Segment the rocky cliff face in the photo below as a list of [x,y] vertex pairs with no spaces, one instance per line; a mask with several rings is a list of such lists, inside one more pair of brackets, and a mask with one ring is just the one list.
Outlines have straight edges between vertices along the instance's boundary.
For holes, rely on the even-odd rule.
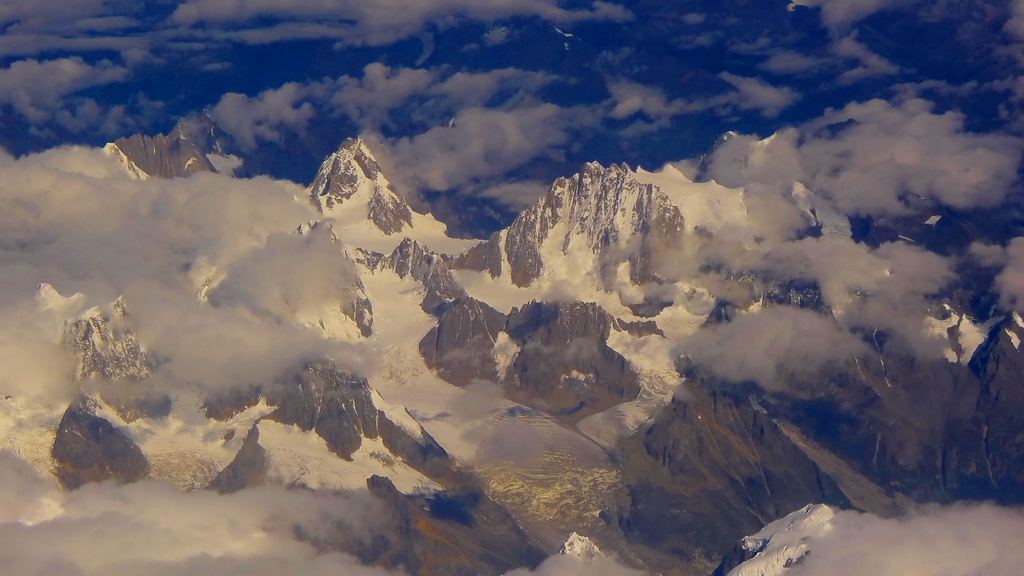
[[440,316],[437,326],[429,331],[420,342],[419,349],[426,363],[447,381],[460,386],[468,385],[475,379],[495,380],[498,376],[496,359],[492,353],[499,334],[505,326],[506,316],[486,304],[470,297],[466,296],[453,301]]
[[504,376],[503,383],[510,398],[531,405],[536,405],[554,414],[578,418],[607,409],[617,403],[636,397],[640,390],[638,375],[626,359],[606,344],[611,331],[626,328],[594,303],[546,303],[534,302],[511,312],[504,330],[519,350]]
[[[915,503],[987,500],[1018,505],[1022,493],[1020,465],[1023,422],[1016,407],[1021,401],[1021,327],[1013,314],[995,323],[967,366],[947,359],[923,361],[894,341],[872,335],[881,344],[871,353],[809,375],[789,374],[783,388],[768,392],[756,386],[723,382],[696,368],[680,365],[689,383],[654,421],[620,445],[630,504],[621,515],[621,525],[630,541],[652,550],[652,566],[670,566],[670,558],[685,559],[704,571],[731,548],[730,533],[751,532],[807,502],[827,503],[892,516],[908,509]],[[731,558],[730,569],[751,556]]]
[[[161,366],[136,336],[134,321],[123,299],[68,318],[59,341],[78,360],[75,380],[91,393],[66,409],[51,445],[55,474],[68,489],[93,481],[166,477],[160,462],[192,458],[206,468],[183,488],[207,487],[228,494],[270,481],[311,488],[341,485],[358,488],[366,478],[395,530],[353,540],[351,533],[304,535],[323,550],[345,550],[372,564],[423,574],[498,574],[518,566],[534,566],[557,547],[571,530],[583,531],[611,555],[658,573],[692,575],[731,570],[768,549],[755,542],[719,564],[739,538],[813,501],[893,516],[919,503],[985,499],[1008,504],[1024,503],[1024,356],[1024,319],[1001,309],[990,282],[960,282],[953,293],[927,294],[920,320],[950,342],[944,358],[919,356],[898,334],[850,328],[844,336],[862,339],[858,352],[814,370],[783,372],[770,390],[750,382],[728,382],[685,357],[690,337],[778,307],[800,308],[838,325],[821,280],[785,276],[758,258],[771,249],[728,228],[747,213],[735,194],[721,213],[708,208],[692,181],[664,192],[653,184],[676,177],[589,164],[573,177],[561,179],[509,227],[461,254],[436,247],[452,247],[396,194],[364,144],[350,139],[325,161],[307,197],[324,218],[281,233],[301,249],[319,241],[329,248],[323,261],[345,279],[317,309],[273,317],[329,333],[321,305],[342,324],[355,348],[411,364],[399,379],[389,370],[362,378],[318,350],[289,369],[257,378],[253,385],[214,392],[187,387],[197,403],[150,392]],[[472,471],[445,449],[472,451],[444,434],[462,424],[450,409],[472,393],[445,387],[434,376],[462,388],[481,380],[497,383],[505,392],[478,424],[501,457],[475,461]],[[428,405],[430,435],[405,407],[388,404],[369,382],[412,397],[453,395],[451,405]],[[174,433],[184,421],[200,430],[187,439],[202,455],[149,453],[151,433]],[[749,254],[736,261],[704,256],[719,239]],[[201,306],[217,307],[232,296],[224,283],[206,288]],[[862,239],[877,245],[895,232],[875,221]],[[824,222],[813,210],[798,235],[824,234]],[[674,272],[683,247],[696,258],[685,278]],[[589,554],[590,544],[577,534],[564,548]],[[375,332],[375,310],[393,330]],[[708,219],[729,212],[719,227],[703,228]],[[201,402],[204,414],[175,413]],[[381,292],[401,285],[402,296]]]
[[145,382],[151,375],[156,365],[134,333],[134,324],[123,296],[108,305],[93,308],[65,320],[60,338],[62,346],[77,359],[75,378],[81,381],[87,381],[97,394],[116,411],[121,418],[130,421],[145,416],[158,417],[166,414],[170,407],[170,398],[166,395],[153,391]]
[[223,494],[235,492],[260,485],[264,482],[268,468],[266,451],[259,443],[259,428],[255,425],[249,430],[241,447],[229,465],[222,469],[210,484],[208,488]]
[[1022,353],[1017,347],[1022,330],[1011,315],[993,326],[983,344],[976,351],[968,366],[944,360],[924,361],[903,350],[895,343],[886,343],[875,357],[859,358],[843,372],[825,374],[808,381],[795,380],[787,392],[767,398],[766,408],[793,423],[812,439],[834,452],[882,487],[904,494],[912,500],[948,502],[963,499],[993,499],[1004,502],[1019,502],[1023,479],[1019,466],[1022,444],[1021,419],[1015,406],[1024,399],[1020,382]]
[[57,478],[64,487],[70,489],[77,488],[87,483],[114,480],[121,483],[133,482],[149,476],[150,464],[140,448],[122,431],[96,413],[98,404],[95,400],[83,397],[69,406],[59,424],[51,453],[53,458]]
[[91,309],[79,317],[69,318],[65,323],[61,338],[64,347],[79,358],[76,378],[102,377],[112,379],[127,379],[142,381],[149,377],[152,371],[151,361],[132,330],[127,305],[122,297],[106,307]]
[[473,574],[484,576],[497,576],[517,567],[528,566],[535,567],[547,556],[519,527],[508,513],[473,487],[450,490],[429,495],[406,495],[398,492],[388,478],[374,477],[366,481],[371,493],[384,503],[392,517],[395,539],[383,542],[374,553],[373,563],[389,568],[402,568],[409,573],[454,576]]
[[166,135],[160,134],[152,137],[139,134],[117,140],[108,147],[108,151],[120,154],[146,176],[164,178],[183,177],[202,172],[219,172],[210,158],[210,154],[223,154],[222,141],[225,137],[208,117],[203,116],[183,119]]
[[577,260],[584,255],[589,259],[599,286],[607,289],[616,281],[619,265],[628,262],[629,280],[637,285],[657,280],[658,258],[679,247],[684,237],[683,215],[660,190],[649,184],[640,183],[626,166],[603,167],[595,163],[588,163],[574,177],[557,179],[547,195],[517,217],[508,229],[475,248],[458,261],[458,266],[489,272],[493,277],[506,273],[516,286],[527,287],[539,278],[545,268],[558,267],[559,261],[545,261],[572,253]]
[[[272,409],[264,419],[313,432],[325,441],[328,449],[339,458],[351,460],[364,441],[379,439],[392,455],[430,478],[443,482],[458,478],[457,466],[444,450],[403,407],[388,405],[369,385],[366,379],[351,374],[330,360],[309,361],[285,373],[266,386],[234,390],[206,398],[204,412],[210,417],[226,420],[265,400]],[[228,481],[238,475],[244,478],[253,477],[248,469],[259,469],[259,452],[256,447],[259,437],[258,431],[249,434],[241,450],[249,453],[245,458],[241,451],[232,466],[246,471],[245,475],[231,470],[218,486],[237,486],[237,481]]]
[[750,394],[751,390],[690,386],[647,426],[621,444],[629,504],[619,520],[628,540],[664,555],[662,561],[654,560],[654,567],[667,570],[683,559],[690,567],[678,573],[692,574],[709,573],[736,541],[736,534],[752,533],[771,521],[808,502],[828,502],[846,506],[848,500],[836,484],[818,465],[793,443]]

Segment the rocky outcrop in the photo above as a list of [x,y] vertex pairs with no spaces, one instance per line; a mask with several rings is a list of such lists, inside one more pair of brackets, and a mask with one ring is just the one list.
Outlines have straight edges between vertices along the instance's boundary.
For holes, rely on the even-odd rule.
[[942,359],[926,361],[903,349],[898,342],[879,334],[871,334],[872,344],[877,343],[876,354],[855,359],[844,368],[805,378],[793,378],[784,392],[768,396],[763,406],[773,414],[794,424],[801,432],[848,463],[878,485],[918,502],[991,499],[1004,503],[1020,503],[1024,489],[1024,421],[1018,408],[1024,400],[1024,354],[1016,346],[1024,332],[1011,316],[993,326],[984,343],[976,351],[968,367]]
[[96,414],[97,402],[91,398],[82,398],[70,405],[65,412],[58,427],[51,453],[55,467],[55,475],[63,486],[68,489],[78,488],[87,483],[114,480],[120,483],[133,482],[149,476],[150,464],[140,448],[124,433],[105,419]]
[[[1024,451],[1024,425],[1019,408],[1024,400],[1022,381],[1024,328],[1013,314],[995,323],[968,365],[943,359],[927,360],[912,353],[897,339],[881,333],[868,334],[873,351],[812,374],[786,374],[780,388],[768,392],[752,384],[723,383],[694,366],[681,367],[689,384],[653,422],[619,445],[630,504],[621,515],[621,526],[632,543],[644,551],[653,568],[681,559],[710,570],[714,559],[726,553],[739,535],[750,534],[785,512],[814,501],[853,507],[884,516],[897,514],[914,503],[988,500],[1006,504],[1021,504]],[[720,568],[720,574],[750,558],[750,553],[735,553]]]
[[386,478],[375,476],[366,481],[370,492],[385,505],[391,517],[396,540],[389,540],[375,550],[377,557],[372,563],[388,568],[402,567],[407,573],[454,576],[470,575],[497,576],[519,567],[534,568],[547,556],[522,530],[507,512],[488,498],[480,488],[469,485],[428,495],[404,495]]
[[497,277],[501,275],[503,267],[502,232],[495,232],[484,242],[478,244],[456,258],[453,263],[453,268],[471,270],[489,273],[491,277]]
[[424,336],[419,345],[420,352],[427,364],[448,382],[461,386],[469,385],[475,379],[497,380],[498,374],[493,351],[498,335],[505,326],[506,316],[487,304],[466,296],[453,301],[441,315],[437,325]]
[[123,297],[106,307],[92,309],[78,317],[70,318],[66,321],[61,337],[62,345],[79,358],[76,377],[80,379],[96,377],[142,381],[149,377],[154,367],[130,326],[128,309]]
[[403,408],[398,412],[385,412],[382,401],[370,387],[366,379],[348,373],[330,361],[309,362],[277,379],[266,391],[267,403],[277,408],[266,418],[280,423],[294,425],[305,431],[315,431],[326,443],[331,452],[348,461],[365,439],[379,438],[390,452],[427,476],[440,481],[455,473],[455,465],[443,449]]
[[441,316],[453,301],[469,297],[454,277],[446,261],[439,254],[432,252],[416,241],[405,238],[390,255],[377,257],[368,265],[373,269],[384,269],[393,271],[401,278],[411,278],[422,283],[425,291],[421,306],[424,311],[432,315]]
[[89,380],[95,391],[128,422],[144,416],[159,417],[166,415],[171,409],[171,399],[165,394],[154,390],[144,382],[151,376],[156,364],[139,341],[134,330],[134,324],[125,301],[122,296],[109,305],[92,308],[82,314],[65,320],[61,336],[62,346],[77,358],[76,380]]
[[218,172],[207,155],[219,151],[222,136],[218,136],[219,131],[210,119],[204,116],[182,118],[168,134],[159,134],[155,136],[137,135],[118,139],[112,145],[139,169],[149,176],[165,178],[182,177],[201,172]]
[[259,429],[254,424],[247,434],[240,449],[230,464],[220,471],[208,487],[222,494],[231,493],[262,484],[266,476],[268,468],[268,462],[265,449],[259,444]]
[[622,330],[624,325],[594,303],[557,303],[533,302],[520,309],[514,309],[509,316],[504,330],[520,349],[506,372],[503,384],[509,398],[540,408],[557,415],[581,418],[637,396],[640,390],[639,377],[626,359],[606,344],[612,330]]

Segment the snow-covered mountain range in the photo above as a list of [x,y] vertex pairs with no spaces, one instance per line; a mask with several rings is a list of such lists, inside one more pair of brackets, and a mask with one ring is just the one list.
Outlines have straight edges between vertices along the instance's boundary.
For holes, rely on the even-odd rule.
[[[670,164],[655,172],[589,163],[554,185],[505,229],[482,241],[452,238],[432,215],[418,213],[388,179],[366,142],[350,138],[325,160],[311,186],[291,199],[303,221],[259,237],[227,258],[181,248],[176,306],[201,319],[231,310],[257,330],[294,330],[312,342],[275,370],[222,383],[183,378],[181,353],[127,293],[96,306],[100,294],[61,294],[59,285],[38,284],[32,318],[66,354],[74,400],[59,405],[13,394],[0,400],[2,444],[67,491],[97,482],[169,481],[181,491],[214,490],[226,495],[269,484],[316,491],[368,490],[398,519],[394,536],[371,545],[347,540],[330,544],[373,565],[423,574],[496,574],[537,565],[554,552],[656,573],[777,576],[804,557],[807,534],[826,529],[833,505],[891,517],[922,503],[986,498],[1013,504],[1024,499],[1021,423],[1024,321],[1013,310],[986,300],[985,290],[944,277],[936,286],[916,287],[915,267],[933,263],[927,247],[872,239],[911,225],[899,220],[861,223],[859,232],[828,197],[796,183],[784,189],[726,185],[700,178],[702,168]],[[232,170],[211,128],[198,139],[183,127],[167,137],[124,139],[105,148],[105,159],[139,182]],[[840,255],[860,268],[854,276],[836,280]],[[937,226],[931,213],[906,216],[916,226]],[[746,557],[718,564],[739,539]],[[232,352],[222,363],[243,365],[255,359]],[[144,311],[155,307],[136,287]],[[903,315],[868,324],[892,310]]]

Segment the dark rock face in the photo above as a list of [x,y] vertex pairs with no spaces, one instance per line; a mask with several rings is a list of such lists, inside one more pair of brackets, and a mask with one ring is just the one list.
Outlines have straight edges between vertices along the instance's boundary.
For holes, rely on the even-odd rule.
[[[887,517],[914,503],[989,500],[1019,506],[1024,490],[1024,421],[1019,408],[1024,400],[1024,353],[1017,348],[1024,331],[1011,316],[995,324],[967,367],[941,359],[923,360],[884,335],[870,335],[875,351],[813,374],[790,374],[783,388],[767,392],[753,385],[725,384],[689,365],[681,368],[690,383],[682,394],[648,426],[620,444],[630,503],[621,516],[621,526],[631,542],[649,551],[653,568],[677,558],[710,571],[737,539],[810,501],[855,507]],[[722,564],[721,573],[744,558],[735,557]]]
[[320,363],[308,363],[303,368],[275,381],[268,393],[268,402],[277,408],[267,418],[284,424],[295,425],[305,431],[315,430],[326,442],[331,451],[343,459],[351,460],[351,454],[359,448],[363,437],[374,438],[378,437],[377,424],[377,411],[373,403],[370,390],[366,380],[347,373],[330,364]]
[[400,493],[389,479],[375,476],[366,481],[370,492],[384,503],[392,518],[396,541],[388,541],[379,546],[374,564],[391,569],[402,567],[409,573],[451,576],[497,576],[519,567],[536,567],[547,555],[523,532],[507,512],[488,498],[479,488],[471,485],[426,496],[411,496]]
[[467,296],[458,299],[445,309],[439,320],[438,325],[430,330],[420,342],[419,349],[426,363],[447,381],[459,386],[465,386],[475,379],[497,380],[497,366],[492,353],[498,335],[505,326],[505,315],[484,303]]
[[[756,532],[765,524],[809,502],[824,502],[845,505],[849,503],[832,479],[786,437],[770,417],[740,391],[713,390],[695,385],[687,389],[685,398],[676,398],[653,422],[620,444],[629,505],[619,521],[629,541],[662,554],[690,563],[694,574],[709,573],[740,536]],[[669,566],[653,566],[660,570]]]
[[677,253],[684,242],[685,229],[683,217],[679,209],[672,205],[664,195],[656,192],[651,186],[637,198],[634,213],[646,216],[638,221],[634,235],[639,237],[639,247],[629,257],[630,280],[637,285],[644,285],[657,282],[662,279],[659,271],[663,268],[666,259]]
[[477,245],[455,259],[452,268],[472,270],[480,272],[487,272],[493,277],[499,276],[502,271],[503,256],[500,233],[496,232],[491,235],[488,240]]
[[87,483],[114,480],[123,483],[133,482],[147,477],[151,466],[140,448],[129,438],[105,419],[96,415],[94,402],[84,398],[68,406],[59,425],[51,453],[54,460],[56,477],[66,489],[75,489]]
[[[539,277],[543,267],[543,260],[540,252],[541,244],[548,236],[551,230],[559,221],[564,200],[562,196],[553,191],[558,187],[568,188],[573,185],[569,180],[559,179],[555,184],[552,191],[516,218],[508,229],[505,239],[504,250],[509,262],[511,279],[516,286],[524,287],[528,286]],[[494,270],[494,265],[490,264],[489,269]],[[487,251],[493,253],[493,247]]]
[[440,445],[420,427],[415,436],[409,431],[391,420],[374,402],[373,393],[366,379],[347,373],[328,360],[308,363],[276,380],[266,393],[269,404],[277,407],[267,418],[280,423],[295,425],[306,431],[313,430],[322,438],[333,453],[346,460],[352,460],[352,454],[361,446],[363,438],[371,439],[380,438],[386,448],[415,469],[436,480],[442,481],[448,476],[455,475],[454,464]]
[[232,417],[259,403],[262,393],[260,386],[253,385],[234,388],[224,391],[207,395],[204,399],[202,407],[206,417],[221,421],[227,421]]
[[901,350],[897,343],[884,343],[875,357],[858,358],[850,369],[792,382],[786,393],[768,397],[765,408],[796,425],[801,431],[848,462],[880,486],[920,502],[991,499],[1003,503],[1024,502],[1024,421],[1019,408],[1024,400],[1024,354],[1015,347],[1010,334],[1024,334],[1024,330],[1010,318],[996,324],[967,367],[942,360],[925,361]]
[[217,172],[206,155],[217,150],[216,134],[217,130],[207,117],[194,117],[181,120],[167,135],[159,134],[153,137],[140,135],[117,139],[114,143],[123,154],[149,176],[165,178],[182,177],[201,172]]
[[763,299],[767,302],[778,305],[784,305],[807,309],[830,316],[832,315],[832,309],[825,301],[820,288],[815,282],[800,280],[788,280],[784,282],[771,283],[762,289]]
[[380,172],[379,167],[373,158],[360,150],[362,146],[358,140],[350,138],[343,142],[336,153],[331,155],[323,164],[312,186],[310,200],[321,212],[328,210],[350,198],[357,192],[360,179],[375,180]]
[[377,189],[369,201],[367,217],[382,231],[388,236],[402,231],[405,226],[411,226],[412,215],[410,207],[395,194],[386,194]]
[[120,298],[107,306],[94,309],[82,316],[66,319],[60,339],[64,348],[77,357],[78,361],[75,377],[80,380],[90,379],[103,400],[116,410],[121,417],[130,422],[144,416],[155,417],[165,416],[171,410],[171,399],[165,394],[156,392],[144,383],[155,369],[155,364],[137,338],[132,328],[133,324],[124,299]]
[[514,311],[508,317],[504,332],[521,348],[504,378],[504,386],[510,398],[531,405],[535,404],[554,414],[578,418],[607,409],[617,403],[636,397],[640,391],[639,378],[626,359],[607,345],[607,339],[612,329],[622,329],[614,318],[594,303],[544,303],[534,302]]
[[259,431],[257,425],[254,425],[247,434],[242,446],[230,464],[222,470],[207,487],[222,494],[231,493],[263,484],[268,468],[266,452],[259,442]]

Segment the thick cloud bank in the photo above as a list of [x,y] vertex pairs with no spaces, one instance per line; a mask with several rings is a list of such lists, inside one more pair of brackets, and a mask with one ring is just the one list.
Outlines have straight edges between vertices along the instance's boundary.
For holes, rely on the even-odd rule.
[[327,541],[341,534],[356,541],[387,529],[380,519],[387,518],[380,503],[366,493],[326,493],[265,486],[227,495],[206,491],[183,493],[170,483],[147,481],[123,486],[107,483],[90,485],[72,492],[64,492],[36,475],[30,466],[8,452],[0,452],[0,481],[5,489],[0,494],[0,564],[10,574],[96,576],[111,574],[273,575],[278,574],[312,575],[349,574],[356,576],[386,576],[386,570],[362,566],[356,558],[342,553],[319,550],[310,541]]
[[[16,160],[1,159],[5,176],[0,186],[6,209],[0,212],[0,276],[5,287],[0,305],[8,320],[0,328],[1,356],[0,394],[49,395],[66,400],[74,391],[68,383],[69,362],[58,344],[62,320],[124,296],[141,342],[159,362],[155,381],[176,385],[191,383],[210,388],[263,381],[300,358],[321,353],[339,357],[345,352],[303,325],[304,314],[329,309],[355,280],[354,271],[326,230],[299,237],[294,230],[315,217],[300,187],[267,179],[241,180],[209,173],[178,180],[132,180],[118,160],[94,149],[62,148]],[[35,295],[37,286],[46,283],[69,300],[40,307]]]
[[1024,528],[1024,511],[985,505],[958,506],[928,509],[902,519],[886,519],[850,511],[837,513],[826,536],[810,544],[811,552],[803,562],[786,573],[795,576],[859,576],[869,574],[876,576],[958,576],[1018,574],[1024,562],[1024,550],[1019,545],[1019,535]]

